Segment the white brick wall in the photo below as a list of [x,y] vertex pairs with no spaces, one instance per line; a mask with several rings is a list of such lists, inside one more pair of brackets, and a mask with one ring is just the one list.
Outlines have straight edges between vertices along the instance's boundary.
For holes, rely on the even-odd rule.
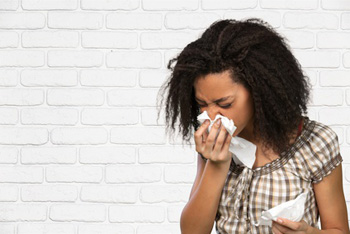
[[310,78],[313,91],[309,117],[330,125],[338,133],[344,162],[344,189],[349,211],[350,201],[350,54],[350,1],[346,0],[167,0],[0,0],[0,234],[116,234],[150,234],[179,233],[179,217],[188,197],[196,171],[196,155],[194,147],[182,146],[179,137],[167,138],[164,129],[164,112],[158,118],[156,106],[157,93],[169,73],[166,68],[167,62],[215,20],[233,18],[259,17],[270,23],[276,30],[286,37],[295,55]]

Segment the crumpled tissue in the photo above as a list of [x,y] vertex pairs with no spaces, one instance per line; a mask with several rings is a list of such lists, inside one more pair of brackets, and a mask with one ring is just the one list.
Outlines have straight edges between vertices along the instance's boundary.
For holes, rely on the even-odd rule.
[[304,214],[306,198],[307,198],[307,192],[303,192],[305,193],[300,194],[296,199],[285,202],[270,209],[266,211],[263,211],[258,223],[254,224],[256,226],[265,225],[272,226],[272,220],[277,222],[277,218],[281,217],[292,221],[297,222],[301,221],[302,218]]
[[[233,158],[234,162],[238,165],[243,165],[252,168],[253,164],[254,164],[255,160],[256,145],[240,137],[235,136],[237,137],[233,137],[230,144],[229,151],[233,153]],[[204,112],[197,116],[197,120],[202,124],[205,120],[209,120],[210,121],[210,125],[208,129],[210,131],[211,128],[215,121],[220,118],[222,123],[222,127],[223,125],[231,136],[232,136],[236,128],[233,121],[224,116],[220,115],[216,115],[215,119],[213,120],[212,121],[208,115],[207,111],[204,111]]]

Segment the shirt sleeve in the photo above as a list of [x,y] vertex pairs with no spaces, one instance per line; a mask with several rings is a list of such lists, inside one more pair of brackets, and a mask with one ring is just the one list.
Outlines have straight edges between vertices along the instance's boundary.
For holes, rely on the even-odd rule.
[[343,161],[340,152],[338,138],[336,134],[330,127],[323,125],[315,135],[312,145],[313,149],[314,149],[313,154],[309,161],[311,172],[311,177],[312,183],[318,183],[322,181],[322,179],[328,175]]

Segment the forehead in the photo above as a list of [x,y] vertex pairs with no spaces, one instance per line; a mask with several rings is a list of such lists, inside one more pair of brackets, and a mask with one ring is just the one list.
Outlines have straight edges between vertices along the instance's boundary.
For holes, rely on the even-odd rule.
[[229,72],[223,72],[221,73],[213,73],[196,79],[194,84],[195,94],[197,98],[204,99],[216,99],[221,98],[225,96],[233,95],[237,90],[239,87],[241,85],[233,81]]

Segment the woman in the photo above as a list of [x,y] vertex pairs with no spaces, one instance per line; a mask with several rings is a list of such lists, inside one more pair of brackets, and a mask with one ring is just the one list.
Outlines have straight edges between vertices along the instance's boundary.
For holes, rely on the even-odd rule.
[[[178,123],[184,140],[190,140],[194,128],[194,138],[198,154],[197,173],[188,202],[183,210],[180,223],[183,234],[201,234],[210,233],[215,220],[217,233],[335,233],[349,233],[346,206],[342,185],[341,155],[336,134],[328,127],[306,117],[309,94],[309,86],[299,64],[290,51],[283,38],[279,35],[266,23],[258,19],[250,19],[245,21],[225,20],[219,21],[210,26],[199,39],[187,45],[181,53],[168,63],[172,73],[165,88],[167,95],[165,99],[167,124],[173,131]],[[281,218],[272,222],[272,227],[265,225],[259,225],[259,219],[263,211],[296,198],[303,193],[307,194],[302,220],[295,222]],[[232,137],[240,137],[256,145],[255,161],[251,168],[235,163],[229,149]],[[205,110],[213,121],[218,114],[233,120],[237,128],[231,137],[222,125],[219,118],[208,133],[209,120],[200,125],[196,117]],[[322,231],[317,225],[320,216]]]

